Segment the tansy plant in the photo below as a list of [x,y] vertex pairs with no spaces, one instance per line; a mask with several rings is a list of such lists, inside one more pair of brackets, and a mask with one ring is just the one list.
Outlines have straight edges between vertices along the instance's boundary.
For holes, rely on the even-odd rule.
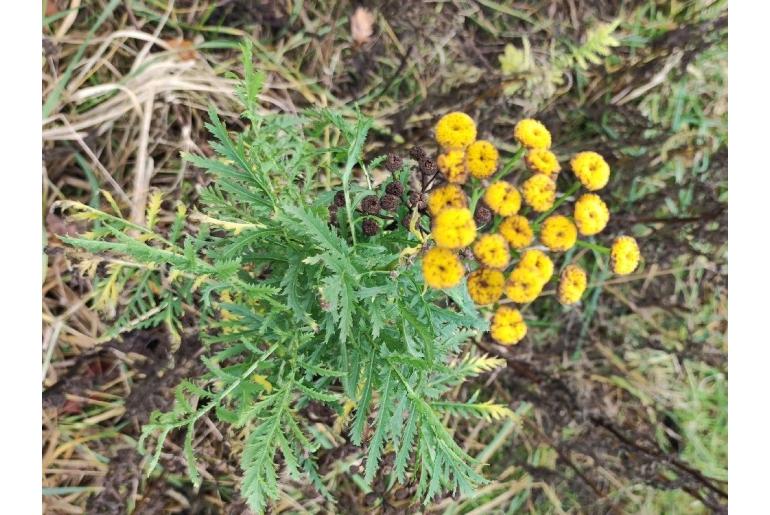
[[[173,411],[153,414],[142,435],[139,449],[150,454],[149,472],[156,468],[166,439],[181,431],[189,476],[197,486],[205,475],[192,447],[204,417],[214,416],[246,437],[241,448],[242,494],[257,513],[279,497],[280,473],[309,482],[331,499],[315,459],[320,448],[345,438],[364,449],[363,483],[370,485],[379,473],[394,482],[414,484],[417,497],[426,502],[445,491],[469,494],[486,482],[480,464],[456,443],[448,426],[452,417],[492,420],[515,416],[509,408],[475,394],[461,402],[447,395],[465,381],[506,363],[474,351],[472,341],[490,332],[495,341],[506,346],[524,339],[528,327],[520,306],[533,302],[556,273],[558,258],[578,244],[609,255],[612,269],[622,274],[634,271],[640,255],[634,239],[619,237],[610,249],[578,238],[600,233],[609,218],[607,207],[595,192],[579,196],[569,216],[554,213],[582,187],[593,192],[605,186],[611,171],[600,155],[588,151],[575,156],[570,165],[578,182],[563,195],[556,195],[559,162],[550,151],[551,135],[541,123],[524,119],[514,130],[521,149],[498,171],[499,154],[493,143],[477,139],[476,123],[464,113],[450,113],[439,120],[434,134],[442,152],[433,160],[423,148],[413,147],[406,158],[391,154],[364,163],[362,153],[372,121],[357,114],[352,121],[331,110],[311,110],[300,114],[264,114],[257,103],[263,77],[253,69],[249,46],[243,53],[244,80],[237,91],[248,127],[240,134],[231,135],[214,110],[210,110],[213,158],[185,154],[185,159],[210,173],[211,184],[200,190],[200,210],[178,205],[173,220],[159,219],[162,196],[152,195],[144,225],[128,221],[108,194],[109,213],[71,200],[58,205],[74,218],[93,222],[89,233],[62,239],[76,249],[69,253],[94,280],[94,305],[116,321],[108,339],[131,329],[165,325],[173,344],[185,333],[198,337],[207,346],[205,375],[183,381],[176,389]],[[587,276],[578,263],[563,263],[557,290],[562,304],[578,303],[587,285]],[[518,187],[507,180],[522,156],[533,173]],[[308,415],[323,406],[333,417],[321,432]],[[382,167],[389,173],[383,184],[374,185],[372,170]],[[184,313],[196,315],[196,322],[180,322]],[[381,466],[384,454],[392,455],[392,466]],[[130,294],[119,302],[120,291]]]
[[[372,120],[360,116],[345,117],[331,110],[312,110],[299,114],[266,114],[257,104],[263,76],[253,69],[250,49],[246,46],[243,62],[245,77],[237,91],[247,128],[240,134],[230,134],[214,110],[210,111],[213,157],[185,155],[186,161],[209,172],[210,183],[199,190],[199,207],[178,206],[172,217],[161,215],[162,195],[152,194],[144,224],[124,218],[121,208],[105,191],[106,211],[72,201],[59,202],[58,208],[78,220],[91,223],[88,233],[62,238],[72,248],[68,254],[94,282],[94,306],[116,322],[105,340],[133,329],[164,325],[173,344],[185,337],[198,337],[205,345],[206,374],[185,380],[177,387],[172,411],[153,414],[140,439],[140,450],[149,454],[149,473],[158,467],[166,439],[180,437],[190,479],[198,486],[209,474],[197,459],[193,443],[208,427],[202,419],[213,417],[232,427],[242,469],[241,493],[255,512],[263,512],[280,494],[281,475],[310,483],[329,498],[328,481],[315,464],[319,450],[348,440],[363,449],[362,482],[368,485],[379,475],[414,486],[417,497],[426,502],[445,491],[469,494],[486,482],[480,464],[453,440],[453,418],[497,420],[515,415],[509,408],[475,394],[466,400],[454,401],[459,384],[506,363],[462,347],[489,327],[462,286],[452,288],[464,274],[453,249],[470,244],[475,237],[473,222],[462,209],[456,216],[444,209],[455,201],[464,207],[464,192],[431,204],[454,228],[461,222],[471,231],[445,232],[452,250],[443,247],[424,253],[429,190],[439,169],[419,148],[405,161],[393,155],[365,163],[361,155]],[[372,185],[370,171],[385,166],[393,175],[382,191]],[[428,283],[447,290],[426,289],[421,264],[430,262]],[[421,184],[412,184],[411,168],[416,164],[423,173]],[[330,420],[319,430],[318,412],[332,413]],[[481,164],[492,147],[483,147],[477,157]]]

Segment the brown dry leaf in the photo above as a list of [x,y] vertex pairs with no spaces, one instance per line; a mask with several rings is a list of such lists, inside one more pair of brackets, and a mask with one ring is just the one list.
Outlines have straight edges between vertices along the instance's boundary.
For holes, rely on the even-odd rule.
[[351,34],[353,39],[356,44],[361,45],[367,43],[373,34],[373,26],[375,18],[371,12],[362,7],[358,7],[351,17]]
[[177,38],[175,39],[171,39],[165,40],[171,50],[178,52],[178,58],[183,61],[189,61],[197,59],[197,53],[194,48],[195,44],[191,41],[185,39]]

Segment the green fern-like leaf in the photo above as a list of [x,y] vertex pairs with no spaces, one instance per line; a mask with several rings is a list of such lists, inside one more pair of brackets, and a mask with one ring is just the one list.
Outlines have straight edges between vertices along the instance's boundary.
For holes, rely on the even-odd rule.
[[578,47],[572,47],[572,54],[578,66],[583,69],[587,69],[590,64],[598,65],[602,63],[604,57],[610,56],[613,48],[619,46],[620,42],[612,35],[620,23],[619,19],[609,23],[599,23],[587,31],[584,43]]

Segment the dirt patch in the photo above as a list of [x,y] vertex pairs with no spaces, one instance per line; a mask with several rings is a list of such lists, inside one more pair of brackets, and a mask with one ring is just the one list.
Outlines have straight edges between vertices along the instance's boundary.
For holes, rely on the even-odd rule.
[[[153,410],[169,410],[174,402],[174,388],[183,378],[198,377],[205,369],[199,358],[204,349],[197,337],[184,338],[176,353],[171,354],[169,342],[162,328],[127,333],[121,340],[109,342],[96,351],[81,355],[60,380],[43,392],[43,406],[47,408],[55,407],[64,412],[72,408],[67,402],[67,394],[86,397],[89,390],[96,390],[120,377],[121,357],[130,356],[133,362],[129,365],[134,372],[129,393],[125,398],[125,413],[116,424],[123,425],[122,434],[137,438]],[[134,448],[117,445],[100,450],[109,460],[108,472],[93,486],[102,486],[103,490],[88,499],[88,513],[103,514],[125,513],[129,503],[138,498],[136,513],[163,513],[170,502],[176,502],[165,493],[168,486],[163,477],[144,480],[143,458]],[[183,474],[184,467],[175,461],[162,464]],[[197,497],[191,491],[181,493],[192,504]],[[217,513],[196,509],[192,513]]]
[[[502,463],[524,468],[535,478],[551,482],[564,482],[577,497],[579,505],[590,512],[622,509],[610,495],[617,486],[607,481],[607,471],[627,484],[646,484],[661,490],[683,489],[715,513],[726,513],[727,505],[726,485],[705,476],[682,460],[678,455],[681,439],[674,421],[660,408],[654,407],[659,425],[651,424],[646,413],[637,412],[645,409],[634,398],[617,399],[617,390],[611,386],[588,379],[593,373],[602,373],[601,363],[589,344],[584,349],[588,358],[565,370],[556,364],[561,353],[549,348],[523,351],[529,354],[526,360],[514,354],[501,354],[491,342],[480,342],[480,346],[485,352],[506,358],[509,366],[495,378],[501,397],[508,397],[515,406],[522,402],[532,403],[537,413],[537,424],[529,421],[526,426],[537,442],[550,446],[558,453],[556,469],[534,467],[525,460],[517,460],[514,452]],[[674,443],[667,451],[652,437],[659,429],[665,429]],[[613,410],[608,408],[608,398],[623,404],[624,410],[613,415]],[[571,428],[575,435],[565,439],[562,432],[566,428]],[[565,335],[563,341],[571,341],[570,335]]]

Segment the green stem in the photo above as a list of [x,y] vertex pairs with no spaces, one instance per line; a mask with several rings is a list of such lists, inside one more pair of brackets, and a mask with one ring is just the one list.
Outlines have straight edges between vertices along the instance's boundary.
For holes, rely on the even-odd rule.
[[471,201],[470,210],[472,214],[475,214],[476,207],[480,199],[484,192],[484,189],[479,187],[478,188],[479,184],[472,184],[473,191],[473,195]]
[[576,246],[577,246],[593,250],[604,254],[608,254],[612,251],[610,248],[600,245],[580,240],[576,241]]
[[559,207],[567,201],[573,194],[577,192],[581,185],[580,182],[575,182],[563,195],[558,198],[551,208],[542,214],[534,221],[533,225],[538,226],[551,214]]
[[525,150],[523,146],[517,150],[499,173],[493,177],[491,182],[495,182],[502,179],[511,173],[514,167],[518,162],[522,156]]

